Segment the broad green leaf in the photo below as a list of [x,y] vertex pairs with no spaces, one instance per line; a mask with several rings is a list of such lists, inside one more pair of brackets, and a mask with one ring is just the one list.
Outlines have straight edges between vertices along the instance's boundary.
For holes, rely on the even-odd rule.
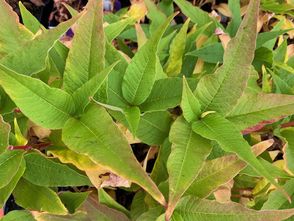
[[214,140],[214,141],[218,142],[222,149],[228,152],[232,152],[237,154],[239,158],[243,160],[249,164],[257,173],[266,178],[273,184],[279,188],[280,188],[272,174],[268,171],[264,167],[255,156],[251,150],[250,145],[243,139],[242,135],[233,123],[224,118],[220,115],[216,113],[211,113],[206,116],[201,120],[197,121],[192,124],[193,131],[208,139]]
[[214,31],[216,22],[213,18],[210,17],[208,13],[202,10],[198,7],[193,6],[191,3],[185,0],[174,0],[175,3],[179,6],[181,10],[186,16],[190,18],[193,23],[197,24],[198,28],[199,27],[203,26],[213,21],[214,24],[210,31]]
[[[211,160],[205,162],[199,174],[187,191],[187,195],[191,195],[196,196],[200,198],[205,198],[220,186],[227,183],[235,177],[241,170],[245,168],[247,164],[241,160],[235,155],[228,155]],[[257,144],[253,146],[252,150],[256,155],[260,154],[273,144],[273,140],[267,140],[269,141],[264,141]]]
[[171,151],[171,144],[167,138],[164,143],[159,147],[159,151],[153,168],[151,173],[150,176],[155,183],[158,184],[159,184],[164,181],[167,180],[168,176],[168,174],[166,164],[167,161]]
[[54,129],[58,129],[62,128],[64,124],[70,117],[75,111],[75,108],[73,100],[71,96],[65,92],[59,89],[50,87],[38,79],[32,78],[28,76],[20,75],[13,71],[1,65],[0,66],[0,84],[4,89],[5,91],[15,103],[21,110],[24,114],[37,124],[46,128]]
[[135,135],[139,125],[140,119],[140,109],[138,107],[134,106],[133,107],[127,108],[123,110],[124,113],[127,121],[130,128],[130,131]]
[[87,4],[84,15],[79,19],[77,23],[77,27],[70,51],[67,60],[64,75],[64,88],[67,92],[72,93],[82,86],[85,83],[104,69],[104,63],[105,45],[103,25],[103,4],[102,0],[92,0]]
[[9,135],[11,128],[9,124],[4,121],[2,116],[0,114],[0,154],[1,154],[6,150],[9,145]]
[[122,19],[114,23],[112,23],[106,26],[105,29],[105,35],[108,41],[108,42],[112,42],[115,38],[119,36],[120,33],[124,30],[125,30],[128,25],[131,25],[135,23],[135,20],[131,17],[127,17],[129,18]]
[[286,128],[281,131],[281,135],[286,139],[287,143],[286,145],[287,145],[284,150],[284,159],[286,162],[287,168],[292,172],[294,172],[294,128]]
[[179,117],[174,123],[171,128],[169,136],[170,141],[172,144],[171,149],[171,153],[168,159],[167,164],[167,168],[169,175],[169,197],[168,208],[165,214],[170,218],[177,203],[185,192],[193,182],[197,176],[203,165],[205,160],[210,153],[211,149],[210,141],[200,136],[194,132],[189,124],[183,117]]
[[136,135],[143,142],[150,145],[157,145],[162,144],[168,135],[172,119],[169,113],[165,111],[156,111],[154,112],[144,113],[141,117]]
[[48,154],[52,154],[53,156],[58,158],[61,162],[65,164],[70,163],[77,167],[78,169],[83,170],[96,170],[100,169],[100,166],[94,163],[90,158],[85,155],[79,154],[65,147],[52,147],[48,148]]
[[163,12],[168,16],[172,14],[174,12],[173,1],[174,0],[163,0],[159,2],[158,5],[158,6],[161,10]]
[[291,4],[288,4],[282,1],[283,2],[281,2],[274,0],[262,0],[262,9],[264,10],[273,12],[277,14],[288,14],[292,16],[294,16],[293,9],[294,9],[294,5],[292,1],[292,3],[290,3],[291,1],[288,2]]
[[78,186],[91,185],[91,183],[87,177],[76,171],[72,169],[66,165],[55,162],[49,158],[47,158],[36,152],[25,154],[26,166],[26,170],[23,177],[27,180],[33,184],[46,187],[70,186]]
[[[50,30],[45,30],[40,33],[38,33],[30,40],[28,40],[19,45],[18,47],[6,56],[1,59],[0,62],[2,64],[18,73],[25,75],[31,75],[40,71],[45,68],[45,63],[47,56],[48,52],[53,46],[56,41],[68,30],[70,26],[74,24],[79,17],[79,15],[67,21],[62,23],[55,28]],[[30,55],[30,59],[27,59],[28,55]],[[15,36],[14,34],[10,36]]]
[[154,33],[159,26],[162,25],[167,18],[165,14],[161,11],[160,10],[152,0],[144,0],[144,2],[147,8],[148,14],[147,12],[147,17],[151,20],[150,31],[150,33]]
[[[264,204],[262,207],[263,210],[280,209],[284,209],[293,208],[293,202],[291,203],[288,201],[280,191],[274,190],[276,191],[273,191],[269,194],[268,199]],[[291,179],[287,181],[283,187],[290,195],[293,199],[294,194],[294,190],[293,187],[294,183],[294,179]]]
[[218,43],[213,43],[195,50],[186,54],[186,55],[198,57],[199,58],[206,62],[211,63],[222,63],[223,61],[224,51],[223,47],[221,43],[217,42]]
[[17,169],[16,173],[11,180],[5,187],[1,188],[0,189],[0,207],[3,207],[4,203],[7,201],[17,184],[20,179],[24,173],[26,168],[25,167],[25,160],[22,158],[20,161],[20,165]]
[[[88,215],[84,212],[78,212],[74,214],[62,215],[57,215],[46,213],[41,213],[36,215],[35,217],[36,221],[94,221],[94,219],[89,219]],[[102,221],[110,221],[108,220],[100,220]],[[100,217],[98,218],[100,219]]]
[[196,96],[199,100],[202,106],[202,111],[217,111],[222,114],[227,113],[235,105],[245,89],[251,68],[251,63],[253,60],[255,48],[257,20],[259,11],[259,0],[251,0],[247,10],[247,13],[235,37],[229,42],[224,55],[224,62],[222,66],[216,70],[214,74],[205,76],[201,78],[196,89]]
[[185,50],[187,34],[188,29],[189,25],[190,19],[187,19],[178,33],[174,38],[170,46],[168,62],[165,65],[165,71],[167,75],[171,77],[176,76],[181,73],[182,65],[182,61]]
[[75,213],[78,209],[84,202],[87,198],[90,193],[91,192],[62,192],[58,194],[61,200],[70,213]]
[[146,193],[142,191],[137,191],[132,201],[131,207],[130,211],[132,220],[137,220],[138,217],[142,214],[148,210],[148,206],[145,201]]
[[9,184],[13,178],[16,174],[19,169],[20,168],[23,157],[24,152],[19,150],[12,151],[8,150],[7,151],[0,155],[0,178],[1,176],[0,183],[0,188],[2,188]]
[[[181,216],[183,220],[188,221],[201,220],[205,219],[207,221],[250,221],[272,221],[283,220],[293,215],[294,211],[293,209],[289,210],[274,210],[258,211],[249,209],[240,204],[232,202],[226,203],[219,203],[215,201],[204,199],[200,199],[188,196],[182,199],[176,208],[175,213]],[[171,219],[175,221],[177,219]]]
[[33,218],[32,214],[28,211],[14,210],[15,211],[11,211],[1,219],[0,220],[3,221],[19,221],[17,220],[26,221],[37,221]]
[[63,215],[67,214],[67,210],[56,193],[52,190],[46,187],[37,186],[24,179],[20,179],[20,180],[17,185],[13,192],[13,195],[17,204],[24,208],[31,210],[48,212],[50,213]]
[[274,94],[266,94],[261,93],[257,94],[248,94],[242,97],[241,98],[236,106],[227,114],[226,118],[234,123],[238,128],[243,129],[253,126],[259,122],[265,120],[267,120],[289,115],[294,114],[294,97],[290,95]]
[[[168,110],[166,109],[171,108],[178,106],[179,105],[181,101],[182,91],[182,87],[183,83],[181,78],[166,78],[164,79],[156,80],[149,96],[144,103],[140,105],[140,109],[144,112],[151,111]],[[187,79],[190,88],[193,90],[196,88],[196,79],[190,78]]]
[[72,96],[76,105],[78,114],[79,113],[83,113],[83,112],[85,108],[89,103],[90,102],[90,98],[93,97],[106,81],[108,77],[109,74],[117,64],[117,62],[113,64],[112,64],[86,82],[79,88],[74,91]]
[[124,78],[123,76],[122,90],[124,98],[132,105],[137,105],[141,104],[146,100],[150,93],[155,81],[156,77],[156,66],[157,56],[156,56],[158,44],[163,34],[167,28],[174,16],[170,16],[157,30],[154,34],[139,50],[135,55],[128,66],[125,73]]
[[165,203],[164,198],[156,186],[143,170],[139,163],[136,160],[126,139],[119,130],[110,117],[104,108],[98,106],[93,104],[89,106],[84,114],[78,119],[70,118],[64,128],[62,137],[66,145],[75,152],[86,155],[96,163],[122,177],[138,184],[144,188],[148,192],[159,202],[164,205]]
[[130,212],[124,207],[117,202],[102,188],[98,189],[98,198],[100,203],[105,205],[109,207],[117,210],[125,214],[129,217],[130,216]]
[[242,20],[241,15],[240,1],[238,0],[229,0],[228,2],[228,6],[232,15],[232,19],[229,23],[226,29],[226,31],[231,35],[229,36],[234,37]]
[[189,86],[185,77],[183,79],[183,88],[182,97],[181,106],[183,113],[184,118],[189,122],[196,120],[200,116],[201,112],[201,107],[199,102],[195,96],[194,95]]
[[33,38],[33,34],[28,30],[21,24],[17,21],[19,20],[17,15],[6,1],[1,1],[0,4],[0,21],[6,21],[1,23],[3,23],[0,28],[0,40],[1,44],[0,51],[0,60],[8,54],[9,54],[17,50],[20,44]]
[[34,34],[36,34],[39,29],[44,27],[40,24],[40,23],[37,18],[32,15],[30,11],[26,9],[26,8],[20,0],[19,3],[19,7],[21,14],[21,16],[23,23],[27,29],[28,29]]
[[263,46],[263,44],[264,44],[269,41],[278,37],[281,35],[282,35],[286,33],[292,29],[287,29],[285,30],[279,30],[275,31],[265,32],[258,34],[256,44],[256,49],[257,49]]
[[148,208],[150,209],[146,212],[142,214],[138,217],[136,221],[147,221],[156,220],[158,216],[162,214],[164,212],[162,207],[160,207],[156,206],[158,207]]
[[99,219],[99,221],[130,221],[128,217],[123,213],[114,209],[108,207],[102,204],[100,204],[97,200],[97,196],[95,195],[93,195],[89,197],[88,198],[80,209],[81,210],[86,212],[87,214],[87,221],[89,220],[92,221],[96,221],[98,217]]

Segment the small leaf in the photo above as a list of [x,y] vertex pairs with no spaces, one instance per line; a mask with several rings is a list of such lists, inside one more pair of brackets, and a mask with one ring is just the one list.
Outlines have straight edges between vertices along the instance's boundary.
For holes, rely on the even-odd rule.
[[9,145],[9,135],[11,128],[9,124],[4,121],[2,116],[0,114],[0,155],[6,150]]
[[286,162],[287,167],[293,174],[294,172],[294,135],[293,137],[294,132],[294,128],[293,127],[291,128],[286,128],[281,131],[281,135],[286,139],[287,143],[285,148],[284,149],[284,159]]
[[116,174],[118,174],[122,177],[140,185],[164,206],[165,201],[162,195],[156,186],[143,170],[139,163],[136,160],[126,139],[125,139],[104,108],[94,104],[89,106],[84,114],[78,119],[70,118],[66,124],[63,131],[63,140],[68,147],[77,153],[86,155],[96,163]]
[[22,158],[20,161],[20,165],[15,174],[11,180],[5,187],[1,188],[0,189],[0,207],[4,207],[3,206],[6,202],[12,193],[16,186],[19,180],[20,180],[24,173],[26,168],[25,165],[25,160]]
[[16,144],[22,146],[26,145],[28,141],[23,135],[19,127],[17,120],[17,118],[14,118],[14,131],[16,142]]
[[62,192],[58,194],[61,200],[66,207],[70,213],[75,213],[78,209],[84,202],[87,199],[90,192]]
[[26,209],[39,211],[46,212],[63,215],[67,214],[67,210],[56,193],[52,190],[46,187],[38,186],[35,185],[24,179],[20,179],[20,180],[17,185],[13,192],[13,195],[17,204]]
[[181,106],[183,113],[184,118],[189,122],[194,121],[200,116],[201,112],[201,106],[199,102],[195,96],[194,95],[189,86],[185,77],[183,79],[183,88],[182,97]]
[[7,150],[9,151],[7,151],[0,155],[0,172],[1,176],[0,183],[0,188],[2,188],[9,184],[20,168],[23,157],[24,152],[19,150],[11,151]]
[[5,91],[10,97],[26,116],[39,125],[45,127],[45,128],[56,129],[62,128],[64,124],[70,117],[75,111],[74,103],[71,96],[65,92],[59,89],[50,87],[41,81],[37,79],[22,75],[20,75],[13,71],[1,65],[0,66],[0,84],[4,89]]
[[19,8],[21,13],[21,17],[24,25],[34,34],[36,34],[40,28],[44,28],[43,27],[40,23],[37,18],[32,15],[30,11],[26,9],[26,8],[20,0],[19,3]]
[[123,96],[130,104],[134,105],[138,105],[142,103],[146,100],[150,93],[156,78],[156,64],[157,58],[156,54],[159,41],[165,31],[172,20],[174,16],[170,16],[165,22],[164,24],[160,26],[156,32],[139,50],[135,55],[126,70],[126,72],[123,78],[122,88]]
[[178,33],[174,38],[170,46],[169,55],[170,55],[166,64],[165,65],[165,71],[168,76],[172,77],[176,76],[181,73],[182,65],[182,60],[185,50],[187,34],[188,29],[189,25],[190,19],[187,19]]
[[1,219],[0,220],[3,221],[15,221],[19,220],[26,221],[36,221],[33,217],[31,213],[32,212],[27,211],[15,210],[13,211],[11,211]]
[[110,208],[112,208],[122,212],[125,214],[129,217],[130,215],[129,211],[117,202],[110,196],[109,195],[103,188],[99,188],[101,189],[98,189],[98,198],[100,203],[105,205],[109,207]]
[[128,18],[122,19],[116,22],[110,24],[105,27],[105,34],[108,41],[108,42],[112,42],[115,38],[119,36],[119,34],[125,30],[128,25],[132,25],[136,22],[135,21],[132,17]]
[[134,106],[133,107],[127,108],[123,110],[124,113],[129,126],[130,126],[130,130],[135,137],[136,133],[136,132],[138,128],[140,120],[140,109],[138,107]]
[[66,165],[55,162],[36,152],[25,154],[26,166],[26,171],[23,177],[27,180],[33,184],[46,187],[70,186],[76,186],[91,185],[89,179],[85,176],[72,169]]
[[85,12],[82,17],[78,20],[76,29],[71,48],[69,52],[65,68],[64,77],[64,88],[68,93],[73,93],[85,83],[104,69],[104,62],[105,46],[103,24],[103,4],[102,0],[92,0],[88,2],[86,7]]
[[167,162],[167,167],[169,175],[169,200],[167,209],[166,214],[169,220],[177,203],[181,197],[193,182],[197,176],[202,167],[205,160],[210,153],[211,149],[210,141],[194,133],[190,125],[181,117],[174,121],[176,122],[172,125],[169,137],[171,144],[172,142],[171,153]]

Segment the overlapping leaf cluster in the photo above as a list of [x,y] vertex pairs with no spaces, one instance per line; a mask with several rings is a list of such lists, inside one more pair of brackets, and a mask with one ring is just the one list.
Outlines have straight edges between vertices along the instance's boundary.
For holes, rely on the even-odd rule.
[[[289,38],[293,37],[291,28],[282,26],[291,14],[288,10],[273,8],[273,2],[263,1],[261,5],[263,10],[279,10],[276,24],[271,31],[259,33],[260,0],[251,0],[243,20],[239,1],[230,0],[225,9],[231,12],[231,19],[226,28],[215,18],[184,0],[173,0],[188,18],[183,25],[172,25],[175,15],[172,1],[160,1],[158,5],[150,0],[134,3],[127,13],[103,14],[103,0],[91,0],[80,14],[67,6],[73,17],[52,30],[45,30],[20,2],[23,26],[4,0],[0,2],[0,19],[6,21],[0,29],[0,208],[4,205],[11,194],[25,211],[11,212],[3,220],[19,219],[24,220],[184,220],[281,220],[294,216],[294,209],[290,202],[293,195],[294,145],[291,116],[294,112],[293,79],[293,47],[283,35],[288,32]],[[122,187],[135,194],[130,208],[125,208],[110,196],[110,187]],[[136,143],[143,143],[150,146],[145,160],[140,165],[131,148]],[[59,39],[71,26],[75,32],[74,38],[67,44]],[[277,138],[285,147],[277,153],[265,150],[275,145]],[[275,139],[261,139],[264,134],[263,127],[270,123],[268,130]],[[148,162],[156,154],[156,159],[150,175],[146,171]],[[132,50],[125,39],[138,43],[138,49]],[[138,23],[146,15],[151,22],[147,25]],[[277,160],[276,155],[283,153],[282,158]],[[248,190],[249,197],[243,194],[244,189]],[[63,187],[71,187],[70,191],[64,191]],[[220,29],[221,35],[215,35]],[[37,211],[33,215],[28,211]]]

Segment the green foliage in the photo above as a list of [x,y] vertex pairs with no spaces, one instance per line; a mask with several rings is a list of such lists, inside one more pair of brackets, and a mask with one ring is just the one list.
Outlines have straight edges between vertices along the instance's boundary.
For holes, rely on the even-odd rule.
[[[243,19],[244,3],[234,0],[212,7],[228,20],[224,25],[197,5],[185,0],[171,0],[134,2],[130,9],[124,9],[114,14],[103,14],[103,0],[90,0],[81,13],[66,5],[73,17],[50,31],[45,29],[23,4],[19,3],[23,24],[19,23],[16,15],[5,1],[0,1],[0,30],[0,208],[4,205],[11,194],[24,211],[8,213],[1,221],[17,220],[38,221],[61,220],[94,221],[98,220],[119,221],[246,220],[276,220],[293,219],[294,205],[289,199],[293,197],[294,149],[293,115],[294,111],[294,71],[293,40],[292,1],[261,0],[251,0]],[[277,13],[262,25],[262,29],[256,32],[261,10]],[[60,38],[71,26],[75,34],[68,47]],[[175,4],[187,18],[183,24],[175,25]],[[138,24],[146,16],[150,22]]]

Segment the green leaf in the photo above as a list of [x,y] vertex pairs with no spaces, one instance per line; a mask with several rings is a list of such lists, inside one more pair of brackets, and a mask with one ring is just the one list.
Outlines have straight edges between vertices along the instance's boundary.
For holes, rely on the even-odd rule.
[[[183,83],[181,78],[165,78],[156,81],[149,96],[144,103],[140,105],[140,108],[143,112],[152,111],[166,110],[166,109],[175,107],[179,105],[181,101],[182,91],[182,87]],[[187,79],[189,86],[193,89],[197,88],[196,87],[196,80],[191,78],[192,79]]]
[[164,198],[156,186],[143,170],[139,163],[136,160],[126,139],[119,130],[110,117],[104,108],[94,105],[90,105],[80,119],[75,119],[73,118],[69,119],[64,128],[62,137],[64,142],[69,148],[78,153],[86,155],[96,163],[122,177],[140,185],[164,206],[165,202]]
[[21,16],[23,23],[27,29],[28,29],[34,34],[36,34],[40,28],[44,28],[40,23],[37,18],[32,15],[30,11],[26,9],[26,8],[20,0],[19,2],[19,7],[21,15]]
[[182,61],[185,50],[187,34],[188,29],[189,25],[190,19],[187,19],[180,30],[174,38],[170,46],[168,62],[165,65],[165,71],[168,76],[173,77],[174,77],[181,73],[182,65]]
[[140,109],[138,107],[134,106],[133,107],[127,108],[123,110],[124,113],[129,126],[130,130],[135,137],[139,124],[140,120]]
[[[264,204],[262,207],[263,210],[280,209],[284,209],[293,208],[293,202],[291,203],[289,203],[282,193],[279,191],[276,190],[269,193],[268,199]],[[291,179],[287,181],[283,187],[290,195],[293,199],[294,194],[294,190],[293,187],[294,183],[294,179]]]
[[201,113],[201,107],[199,102],[195,96],[194,95],[189,86],[185,77],[183,79],[183,88],[182,97],[181,106],[183,113],[184,118],[189,122],[196,120],[197,120]]
[[243,129],[247,128],[256,124],[264,120],[267,120],[289,115],[294,114],[294,97],[290,95],[274,94],[266,94],[260,93],[258,94],[247,94],[241,98],[236,106],[227,114],[226,118],[234,123],[238,128]]
[[228,152],[232,152],[237,154],[239,158],[243,160],[249,164],[257,173],[263,176],[269,180],[273,184],[279,188],[279,186],[270,172],[266,170],[262,164],[258,160],[253,153],[249,145],[243,138],[241,134],[237,128],[231,122],[224,118],[220,115],[216,113],[211,113],[204,117],[203,119],[192,124],[192,127],[194,131],[204,137],[218,142],[222,149]]
[[[89,219],[88,215],[84,212],[78,212],[74,214],[62,215],[57,215],[46,213],[41,213],[34,217],[38,221],[74,221],[94,221],[94,219]],[[110,221],[104,219],[100,221]],[[100,220],[100,217],[99,218]]]
[[218,43],[213,43],[195,50],[186,54],[186,55],[198,57],[199,58],[206,62],[211,63],[222,63],[223,61],[224,51],[223,47],[221,43],[217,42]]
[[[47,56],[48,52],[53,46],[56,41],[68,30],[70,26],[74,24],[79,17],[79,15],[67,21],[62,23],[55,28],[50,30],[46,30],[42,32],[35,35],[32,39],[25,41],[18,45],[18,47],[6,56],[1,59],[0,62],[2,64],[18,73],[25,75],[31,75],[40,71],[45,68],[45,63]],[[28,55],[30,55],[30,59],[27,59]],[[15,34],[10,36],[16,36]]]
[[9,124],[4,121],[2,116],[0,114],[0,155],[8,148],[9,144],[9,136],[11,128]]
[[103,25],[103,4],[102,0],[92,0],[87,4],[84,15],[78,20],[74,38],[72,44],[67,60],[64,75],[64,88],[67,92],[72,93],[74,92],[90,79],[96,75],[104,69],[104,63],[105,45]]
[[3,221],[16,221],[20,220],[25,221],[36,221],[33,217],[31,213],[29,211],[25,211],[15,210],[13,211],[11,211],[1,219],[0,220]]
[[284,150],[284,159],[286,162],[287,168],[292,172],[294,172],[294,135],[294,128],[286,128],[282,130],[281,131],[281,135],[286,139],[287,143],[286,145],[287,145]]
[[10,97],[26,116],[39,125],[47,128],[56,129],[62,128],[64,124],[70,117],[75,111],[75,108],[73,100],[71,96],[65,92],[59,89],[55,88],[51,88],[40,80],[26,76],[20,75],[13,71],[1,65],[0,66],[0,84],[4,89],[5,91]]
[[130,217],[130,212],[124,207],[117,202],[109,195],[108,194],[103,188],[99,188],[101,189],[98,189],[98,198],[100,203],[105,205],[109,207],[117,210],[125,214],[129,217]]
[[204,216],[206,221],[233,221],[237,220],[242,221],[270,221],[283,220],[293,215],[294,211],[293,209],[289,210],[274,210],[258,211],[249,209],[245,207],[240,204],[232,202],[226,203],[219,203],[216,201],[195,198],[193,197],[186,197],[181,200],[174,213],[180,215],[185,221],[202,220]]
[[[199,174],[187,191],[187,195],[191,195],[196,196],[200,198],[205,198],[220,186],[227,183],[235,177],[241,170],[245,168],[247,164],[241,160],[235,155],[228,155],[211,160],[205,162]],[[256,155],[260,154],[273,144],[273,139],[268,141],[264,141],[252,147],[253,151]]]
[[146,100],[150,93],[155,81],[156,77],[156,64],[157,58],[156,54],[159,41],[165,31],[172,20],[174,16],[170,16],[157,30],[151,38],[140,48],[131,61],[126,70],[124,77],[123,76],[122,90],[124,98],[132,105],[137,105],[142,104]]
[[26,170],[23,177],[27,180],[33,184],[46,187],[70,186],[78,186],[91,185],[91,183],[87,177],[83,175],[72,169],[66,165],[55,162],[36,152],[25,154],[26,166]]
[[56,193],[52,190],[46,187],[37,186],[24,179],[20,179],[20,180],[17,185],[13,192],[13,195],[15,198],[16,203],[22,207],[31,210],[42,211],[51,213],[56,214],[64,215],[67,214],[67,210]]
[[168,179],[168,174],[166,164],[167,161],[171,151],[171,144],[167,138],[164,143],[159,147],[159,151],[153,168],[151,173],[150,176],[155,183],[158,184]]
[[198,28],[199,27],[203,26],[213,21],[214,25],[210,27],[210,31],[213,32],[216,26],[216,21],[212,18],[210,17],[208,13],[202,10],[198,7],[193,6],[191,3],[185,0],[174,0],[174,2],[178,5],[181,10],[186,16],[190,18],[193,23],[197,24]]
[[148,14],[147,12],[147,17],[151,20],[150,31],[151,34],[153,34],[160,25],[162,25],[167,18],[165,14],[157,7],[153,1],[149,0],[144,0],[144,2],[147,8]]
[[23,157],[24,152],[19,150],[11,151],[7,150],[7,151],[0,155],[0,177],[1,175],[0,184],[0,188],[2,188],[9,184],[20,168]]
[[169,113],[165,111],[156,111],[154,112],[150,112],[144,113],[141,117],[136,136],[143,142],[150,145],[157,145],[162,144],[168,135],[172,119]]
[[275,31],[265,32],[258,34],[256,44],[256,49],[260,48],[261,47],[267,42],[280,36],[281,35],[282,35],[288,32],[293,29],[284,29],[286,30],[281,30]]
[[25,160],[22,158],[20,161],[20,165],[17,169],[16,173],[11,180],[5,187],[1,188],[0,189],[0,207],[2,207],[6,201],[7,201],[17,184],[20,179],[24,173],[26,168],[25,165]]
[[229,23],[226,30],[231,35],[229,36],[234,37],[239,27],[242,20],[241,15],[240,1],[238,0],[229,0],[228,2],[228,6],[232,15],[232,19]]
[[166,212],[166,216],[170,218],[177,203],[185,192],[193,182],[197,176],[203,165],[205,160],[210,153],[211,149],[210,141],[204,138],[193,132],[191,126],[185,121],[183,117],[179,117],[174,123],[171,128],[169,136],[170,142],[172,143],[171,152],[167,162],[167,167],[169,175],[169,197],[168,208]]
[[5,1],[1,1],[0,4],[0,21],[4,21],[0,28],[0,40],[1,44],[0,51],[0,60],[7,55],[14,52],[16,50],[17,50],[20,44],[25,41],[30,40],[33,38],[33,34],[28,30],[21,24],[18,22],[18,18],[17,14],[13,11],[9,4]]
[[88,197],[90,193],[91,192],[62,192],[58,194],[61,200],[70,213],[75,213],[78,209],[84,202]]
[[132,25],[136,22],[135,21],[132,17],[127,17],[129,18],[122,19],[114,23],[112,23],[106,26],[105,29],[105,34],[108,41],[108,42],[112,42],[115,38],[119,36],[120,33],[124,30],[125,30],[128,25]]
[[205,76],[201,78],[196,89],[196,96],[200,101],[203,111],[216,111],[222,114],[224,114],[231,110],[234,105],[235,105],[245,89],[251,68],[251,63],[253,60],[255,48],[257,19],[259,11],[259,0],[252,0],[248,8],[247,13],[235,37],[229,42],[224,55],[224,62],[222,66],[216,70],[214,74]]
[[89,103],[90,102],[90,98],[93,97],[106,81],[108,77],[109,74],[117,64],[119,62],[115,62],[117,63],[112,64],[86,82],[81,87],[74,91],[72,96],[76,105],[77,109],[77,113],[83,113],[83,112],[85,108]]

